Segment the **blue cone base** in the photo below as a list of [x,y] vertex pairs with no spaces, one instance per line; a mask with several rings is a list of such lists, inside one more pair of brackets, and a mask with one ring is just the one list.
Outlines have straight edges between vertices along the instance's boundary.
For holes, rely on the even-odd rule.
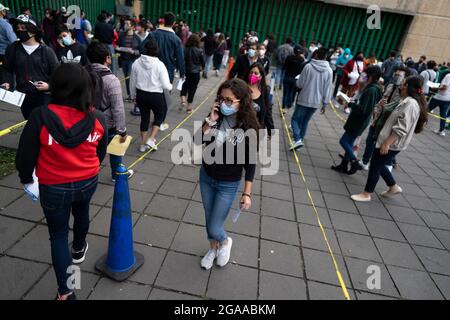
[[124,271],[119,271],[111,270],[107,265],[107,254],[98,260],[95,267],[103,274],[112,279],[119,282],[123,281],[127,279],[132,275],[143,265],[144,261],[144,256],[137,252],[134,252],[135,262],[128,270]]

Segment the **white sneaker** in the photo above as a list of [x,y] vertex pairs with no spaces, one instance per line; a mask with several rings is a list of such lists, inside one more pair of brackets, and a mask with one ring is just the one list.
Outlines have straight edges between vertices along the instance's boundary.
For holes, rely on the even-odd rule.
[[169,129],[169,124],[165,123],[162,123],[160,126],[160,131],[167,131],[165,130]]
[[217,253],[215,249],[210,249],[202,259],[201,262],[201,267],[206,270],[208,270],[212,268],[215,258],[216,260],[217,254]]
[[395,188],[389,190],[382,193],[381,192],[381,196],[386,197],[387,197],[395,195],[400,194],[403,192],[402,188],[399,186],[397,185],[393,187]]
[[216,264],[220,267],[224,267],[229,261],[231,252],[232,242],[232,238],[228,237],[226,245],[222,245],[217,251],[217,259]]
[[139,152],[143,153],[147,152],[150,148],[148,145],[141,145],[139,148]]
[[154,151],[158,150],[158,148],[156,142],[156,141],[151,138],[149,138],[146,143],[147,146],[151,149],[156,150]]
[[219,77],[219,70],[216,70],[216,76]]
[[389,165],[388,165],[386,167],[392,174],[393,166]]
[[444,130],[445,131],[441,131],[439,134],[440,136],[445,137],[446,135],[446,131]]
[[303,141],[301,139],[299,140],[298,141],[294,143],[293,147],[291,147],[290,151],[298,150],[299,149],[303,147],[304,145]]
[[350,114],[351,111],[350,108],[347,108],[343,111],[347,114]]
[[359,163],[361,167],[362,167],[364,171],[369,171],[369,164],[364,164],[363,161],[360,160]]

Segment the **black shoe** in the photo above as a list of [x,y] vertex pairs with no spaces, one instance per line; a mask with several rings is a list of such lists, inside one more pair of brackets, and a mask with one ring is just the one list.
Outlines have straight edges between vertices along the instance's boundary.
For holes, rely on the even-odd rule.
[[358,160],[352,160],[351,163],[351,167],[349,171],[346,173],[349,175],[353,175],[358,171],[363,170],[363,168],[360,164]]
[[337,166],[332,166],[331,169],[340,173],[348,173],[348,167],[349,161],[347,160],[342,160],[341,164]]
[[86,242],[84,247],[83,250],[76,252],[75,252],[72,247],[72,260],[73,264],[80,264],[84,261],[86,257],[86,253],[88,250],[88,243]]
[[[73,292],[68,296],[67,297],[66,301],[71,300],[77,300],[77,298],[74,292]],[[55,300],[59,300],[63,301],[65,300],[60,299],[60,296],[58,292],[55,299]]]

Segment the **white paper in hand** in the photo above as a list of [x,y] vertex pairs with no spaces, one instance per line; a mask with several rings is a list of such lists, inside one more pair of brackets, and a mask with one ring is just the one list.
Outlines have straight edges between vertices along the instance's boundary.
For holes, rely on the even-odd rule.
[[427,86],[433,89],[436,89],[440,87],[440,84],[438,83],[436,83],[429,81],[427,82]]
[[24,187],[24,191],[29,195],[33,202],[34,201],[38,201],[39,197],[39,184],[38,179],[34,170],[33,174],[33,178],[34,182],[29,184],[25,184]]
[[185,81],[186,80],[180,79],[179,78],[176,89],[180,91],[182,90],[183,85]]

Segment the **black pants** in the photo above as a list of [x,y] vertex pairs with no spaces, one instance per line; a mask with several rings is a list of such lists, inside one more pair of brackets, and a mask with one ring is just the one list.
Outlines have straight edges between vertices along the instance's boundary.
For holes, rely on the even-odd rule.
[[165,115],[167,111],[167,107],[165,101],[163,93],[146,92],[138,89],[136,96],[136,103],[140,108],[141,118],[140,131],[144,132],[149,130],[150,120],[150,111],[153,111],[154,117],[153,126],[159,126],[163,123]]
[[38,93],[33,93],[29,94],[26,94],[25,98],[21,107],[21,109],[23,116],[25,120],[29,120],[28,119],[31,113],[35,108],[39,108],[49,103],[50,98],[50,94]]
[[336,97],[343,75],[344,74],[340,74],[336,76],[336,84],[334,90],[333,97]]
[[181,91],[180,96],[186,96],[187,94],[187,101],[190,105],[193,102],[194,98],[200,79],[200,73],[187,73],[186,76],[186,80],[183,85]]
[[387,155],[380,155],[380,149],[375,149],[371,162],[367,181],[365,189],[366,192],[373,193],[378,182],[380,177],[381,176],[386,183],[388,187],[396,186],[396,182],[392,174],[386,166],[391,164],[395,158],[399,151],[389,151]]

